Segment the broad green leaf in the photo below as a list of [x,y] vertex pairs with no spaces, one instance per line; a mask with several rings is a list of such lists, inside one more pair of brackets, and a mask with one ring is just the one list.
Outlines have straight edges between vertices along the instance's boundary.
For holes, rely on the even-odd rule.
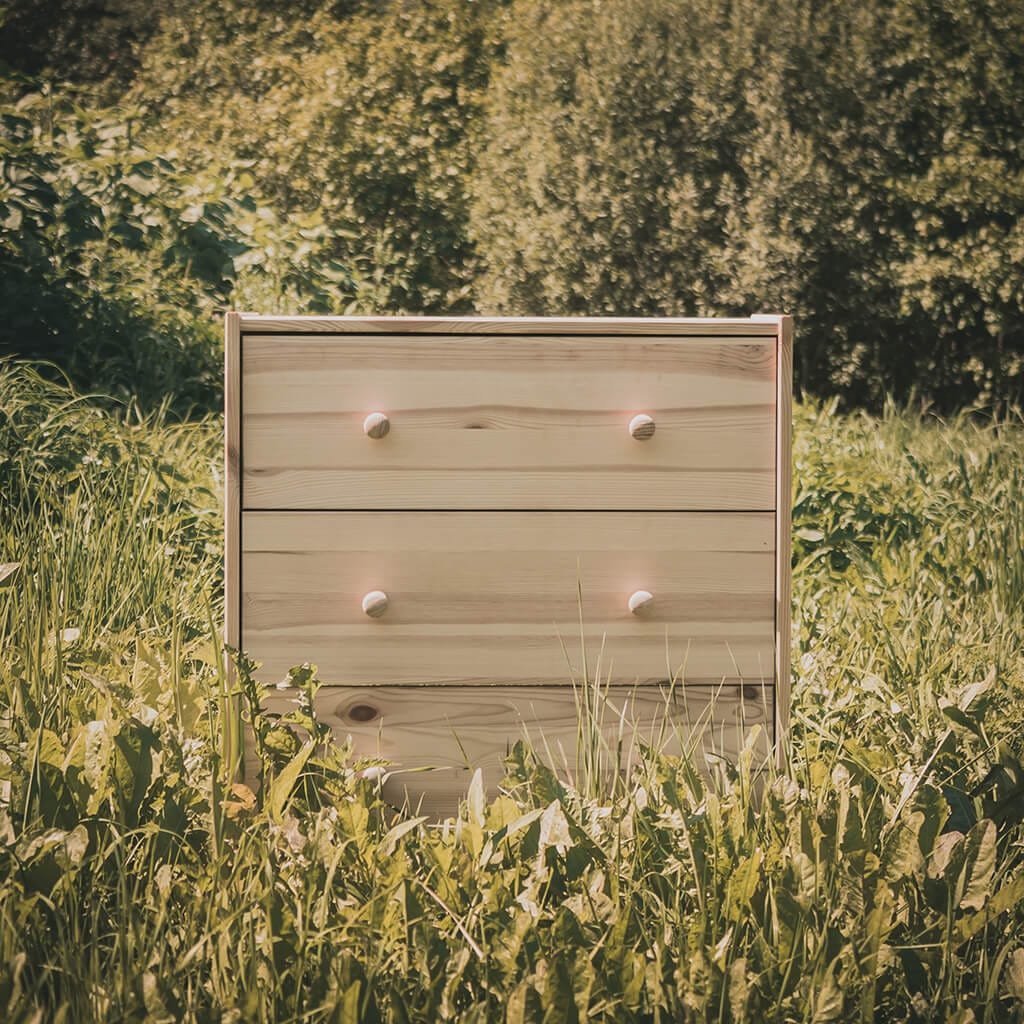
[[79,824],[67,834],[64,841],[66,854],[71,864],[77,866],[83,862],[89,843],[89,835],[84,825]]
[[87,809],[90,814],[96,814],[105,800],[112,795],[111,772],[114,750],[111,726],[107,721],[96,720],[85,725],[84,777],[89,789]]
[[749,982],[747,974],[747,961],[745,957],[739,957],[730,964],[728,975],[728,997],[730,1013],[734,1021],[741,1022],[746,1020],[749,995]]
[[958,1008],[951,1013],[946,1019],[945,1024],[975,1024],[977,1019],[973,1009],[969,1008]]
[[1021,872],[1011,881],[1003,885],[987,903],[982,911],[964,918],[957,923],[956,930],[959,940],[964,943],[978,933],[1001,914],[1016,907],[1024,901],[1024,872]]
[[940,878],[945,875],[955,852],[964,839],[964,834],[957,831],[950,831],[940,835],[934,845],[933,850],[928,862],[927,871],[929,877]]
[[879,963],[886,939],[894,926],[894,899],[892,891],[886,882],[879,879],[875,888],[872,907],[865,922],[865,955],[861,969],[868,982],[860,991],[860,1015],[862,1020],[872,1020],[875,1014],[875,992],[879,971]]
[[842,991],[835,977],[835,972],[838,968],[837,962],[825,973],[825,977],[817,989],[813,989],[811,994],[812,1024],[823,1024],[840,1019],[843,1013],[844,1000]]
[[889,881],[895,881],[912,876],[921,866],[924,860],[920,845],[919,834],[925,821],[925,816],[923,812],[916,810],[901,816],[890,835],[886,863],[886,876]]
[[551,802],[542,812],[540,822],[540,830],[538,844],[539,851],[543,851],[551,847],[555,848],[559,854],[565,854],[571,845],[571,839],[568,821],[561,807],[560,803],[556,800]]
[[483,783],[482,770],[477,768],[474,773],[468,789],[467,798],[467,808],[470,822],[483,829],[485,822],[485,810],[486,804]]
[[961,909],[981,910],[991,894],[991,890],[996,866],[996,826],[991,820],[983,820],[975,825],[968,834],[965,843],[965,869],[967,873],[962,897],[960,903]]
[[983,737],[980,722],[956,705],[948,702],[940,702],[940,711],[955,724],[979,737]]
[[596,978],[596,974],[590,952],[585,943],[581,942],[576,945],[571,967],[572,984],[577,1020],[585,1021],[589,1015],[593,988]]
[[505,1024],[527,1024],[526,1011],[526,1003],[529,986],[526,981],[521,981],[513,990],[506,1003],[505,1016]]
[[380,851],[385,857],[393,854],[401,838],[413,831],[420,825],[428,820],[428,816],[411,818],[399,823],[389,830],[380,842]]
[[361,982],[357,979],[348,986],[337,1009],[336,1018],[339,1024],[360,1024],[360,998]]
[[50,765],[57,768],[62,768],[65,756],[65,751],[60,739],[52,730],[42,729],[38,750],[38,759],[40,763]]
[[498,831],[505,828],[517,819],[521,814],[519,806],[515,801],[504,795],[500,795],[491,803],[487,813],[486,827],[491,830]]
[[997,680],[997,666],[992,665],[983,680],[967,685],[957,698],[957,705],[961,711],[967,712],[977,698],[991,689]]
[[268,814],[272,820],[280,820],[297,781],[314,749],[314,741],[307,741],[298,752],[285,766],[274,779],[270,786],[266,803]]
[[732,872],[726,883],[727,912],[730,919],[737,921],[750,909],[750,904],[763,876],[763,852],[760,846],[755,848],[751,855],[742,859]]
[[823,540],[825,535],[821,530],[804,527],[800,527],[794,531],[794,535],[799,539],[810,542],[819,542]]
[[711,960],[719,969],[724,971],[733,936],[733,929],[731,926],[722,936],[716,945],[712,953]]
[[1009,956],[1004,969],[1002,983],[1003,991],[1006,996],[1024,1005],[1024,948],[1018,948]]
[[539,808],[528,812],[518,817],[507,826],[506,831],[506,837],[510,837],[529,826],[544,814],[544,808]]
[[798,851],[793,855],[792,866],[795,883],[794,897],[800,906],[805,909],[809,908],[815,900],[817,888],[817,880],[815,863],[803,851]]

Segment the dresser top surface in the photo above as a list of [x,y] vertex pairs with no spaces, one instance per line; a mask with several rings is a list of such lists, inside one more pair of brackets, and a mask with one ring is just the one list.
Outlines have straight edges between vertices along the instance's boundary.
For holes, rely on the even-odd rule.
[[584,317],[446,317],[280,316],[249,313],[238,313],[239,331],[248,334],[338,334],[399,333],[509,335],[524,334],[613,334],[649,335],[773,337],[778,335],[783,317],[774,315],[742,318]]

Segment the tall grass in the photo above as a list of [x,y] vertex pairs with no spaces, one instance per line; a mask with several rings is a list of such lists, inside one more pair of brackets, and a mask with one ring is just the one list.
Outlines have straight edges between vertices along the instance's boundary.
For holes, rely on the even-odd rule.
[[[794,714],[783,767],[764,767],[753,746],[709,777],[692,758],[648,753],[627,777],[607,770],[613,752],[593,750],[580,762],[575,788],[523,743],[513,750],[502,794],[487,803],[473,786],[458,816],[439,826],[386,806],[356,760],[317,728],[309,673],[292,676],[303,697],[290,726],[253,711],[268,779],[260,794],[227,778],[222,736],[223,673],[211,623],[220,616],[220,424],[214,419],[184,424],[69,393],[24,367],[0,368],[0,563],[19,566],[0,581],[0,1019],[72,1021],[999,1021],[1024,1019],[1024,772],[1021,767],[1024,676],[1024,427],[964,416],[947,423],[892,408],[879,420],[807,404],[796,411]],[[579,696],[592,724],[603,712],[597,684]]]

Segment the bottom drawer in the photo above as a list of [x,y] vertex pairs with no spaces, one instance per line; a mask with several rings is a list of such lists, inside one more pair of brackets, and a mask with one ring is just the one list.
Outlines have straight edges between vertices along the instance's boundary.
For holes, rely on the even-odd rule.
[[[565,779],[579,779],[582,749],[597,749],[606,771],[637,762],[641,743],[675,756],[692,750],[699,765],[707,752],[735,760],[751,729],[760,725],[755,752],[755,764],[767,759],[774,730],[774,690],[771,686],[730,684],[721,686],[609,687],[594,701],[594,691],[570,687],[433,686],[413,687],[322,687],[317,697],[318,712],[340,741],[351,735],[355,757],[382,757],[393,763],[384,776],[383,794],[390,802],[442,818],[455,813],[476,769],[481,769],[488,796],[494,798],[504,775],[504,758],[518,739],[528,739],[540,759]],[[266,705],[271,712],[285,713],[293,708],[288,691],[271,690]],[[581,707],[589,694],[594,711]]]

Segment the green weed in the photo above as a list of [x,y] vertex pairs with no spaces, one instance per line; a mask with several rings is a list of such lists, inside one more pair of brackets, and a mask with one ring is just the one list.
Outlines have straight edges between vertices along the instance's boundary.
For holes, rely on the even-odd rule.
[[[624,773],[622,750],[585,746],[570,784],[539,746],[516,745],[501,792],[488,802],[474,783],[458,815],[439,825],[392,808],[316,718],[314,671],[302,665],[291,676],[303,698],[287,720],[266,715],[240,655],[234,695],[212,624],[220,615],[219,421],[187,424],[76,396],[21,366],[0,373],[0,752],[0,1013],[6,1021],[116,1021],[1000,1021],[1024,1019],[1024,785],[1021,696],[1024,686],[1024,430],[1018,422],[940,421],[892,408],[880,420],[805,404],[795,414],[794,719],[782,766],[764,765],[751,746],[711,775],[692,757],[647,751]],[[256,735],[263,786],[233,782],[230,702],[239,699]],[[595,664],[592,687],[580,689],[582,737],[600,736],[602,675]]]

